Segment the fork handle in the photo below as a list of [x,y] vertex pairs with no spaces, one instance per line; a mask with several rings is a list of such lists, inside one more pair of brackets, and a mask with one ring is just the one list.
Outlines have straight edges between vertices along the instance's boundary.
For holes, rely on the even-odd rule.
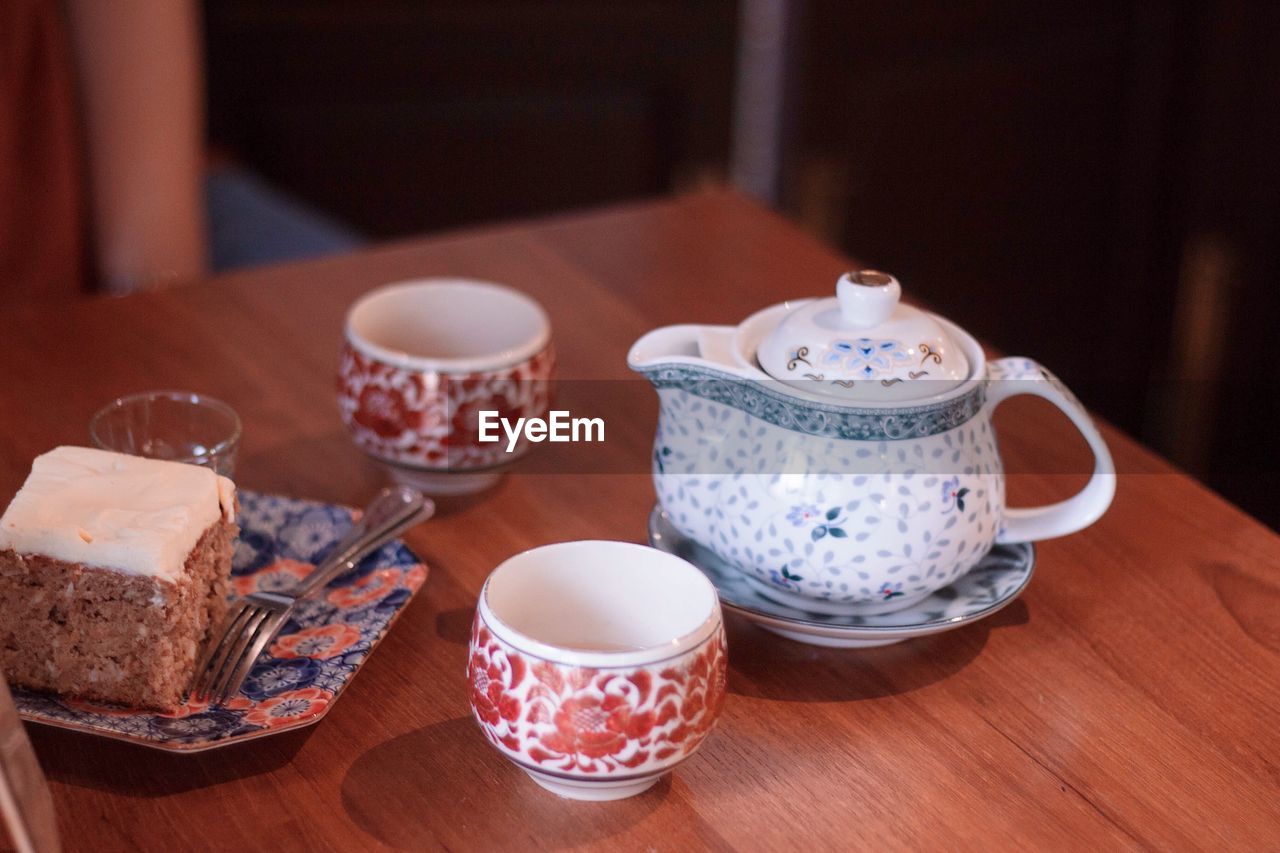
[[403,486],[385,487],[365,509],[361,517],[328,557],[300,582],[292,594],[297,599],[305,598],[325,586],[334,578],[350,570],[373,550],[434,514],[435,507],[433,502],[414,489]]

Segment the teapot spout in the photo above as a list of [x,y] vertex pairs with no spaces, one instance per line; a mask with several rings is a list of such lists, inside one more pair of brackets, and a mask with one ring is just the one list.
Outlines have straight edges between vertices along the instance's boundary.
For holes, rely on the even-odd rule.
[[628,353],[628,366],[637,372],[650,374],[659,369],[676,365],[734,374],[745,379],[758,379],[761,375],[734,346],[736,326],[675,325],[652,330],[635,342]]

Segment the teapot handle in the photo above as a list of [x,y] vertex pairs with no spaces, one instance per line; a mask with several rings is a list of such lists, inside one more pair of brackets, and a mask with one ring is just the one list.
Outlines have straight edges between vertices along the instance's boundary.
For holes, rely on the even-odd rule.
[[990,363],[987,399],[993,409],[1006,399],[1021,394],[1033,394],[1051,402],[1067,415],[1088,443],[1095,461],[1092,477],[1081,491],[1066,500],[1046,506],[1027,508],[1006,508],[1003,525],[996,542],[1020,542],[1037,541],[1066,535],[1081,530],[1096,521],[1106,511],[1114,497],[1116,482],[1114,463],[1104,440],[1082,404],[1052,373],[1028,357],[1000,358]]

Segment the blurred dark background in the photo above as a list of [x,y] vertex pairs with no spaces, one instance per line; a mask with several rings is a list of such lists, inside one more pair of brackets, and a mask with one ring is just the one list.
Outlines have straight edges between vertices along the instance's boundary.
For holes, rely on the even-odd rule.
[[1272,329],[1280,319],[1278,229],[1280,218],[1280,7],[1264,3],[1016,2],[947,3],[912,0],[777,2],[480,2],[207,0],[205,10],[210,140],[275,184],[374,239],[681,190],[755,170],[747,188],[860,261],[895,272],[913,294],[1006,351],[1029,354],[1051,365],[1092,407],[1274,526],[1280,525],[1277,382]]

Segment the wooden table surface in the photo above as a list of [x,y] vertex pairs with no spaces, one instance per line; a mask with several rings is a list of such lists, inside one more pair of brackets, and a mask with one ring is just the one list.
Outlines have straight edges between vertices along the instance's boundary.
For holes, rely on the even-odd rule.
[[[562,801],[542,790],[487,745],[467,713],[466,634],[481,581],[503,558],[529,546],[575,538],[643,540],[654,489],[639,465],[612,473],[517,473],[481,499],[455,501],[406,537],[432,570],[423,589],[329,715],[312,728],[195,755],[174,754],[28,725],[51,785],[68,849],[482,849],[598,846],[671,849],[883,846],[944,848],[1033,847],[1280,849],[1280,537],[1124,436],[1106,431],[1121,474],[1114,506],[1084,533],[1039,545],[1036,576],[1022,598],[995,617],[954,632],[871,650],[828,650],[785,641],[729,615],[730,693],[720,726],[696,756],[641,797],[605,805]],[[33,456],[60,443],[87,443],[86,424],[95,408],[120,393],[172,386],[204,391],[229,401],[244,418],[245,436],[237,480],[245,488],[350,504],[362,503],[382,481],[382,472],[352,447],[336,415],[334,379],[343,313],[360,292],[389,281],[427,275],[465,275],[513,283],[541,300],[553,318],[562,378],[627,378],[625,351],[640,333],[672,321],[735,323],[760,306],[825,291],[848,262],[749,201],[729,193],[711,193],[417,240],[338,258],[255,270],[188,288],[124,298],[6,308],[0,348],[0,503],[19,487]],[[997,417],[1015,504],[1063,497],[1084,481],[1085,450],[1064,418],[1034,401],[1013,401]],[[646,460],[657,406],[653,392],[630,381],[638,396],[636,422],[610,423],[606,453]]]

